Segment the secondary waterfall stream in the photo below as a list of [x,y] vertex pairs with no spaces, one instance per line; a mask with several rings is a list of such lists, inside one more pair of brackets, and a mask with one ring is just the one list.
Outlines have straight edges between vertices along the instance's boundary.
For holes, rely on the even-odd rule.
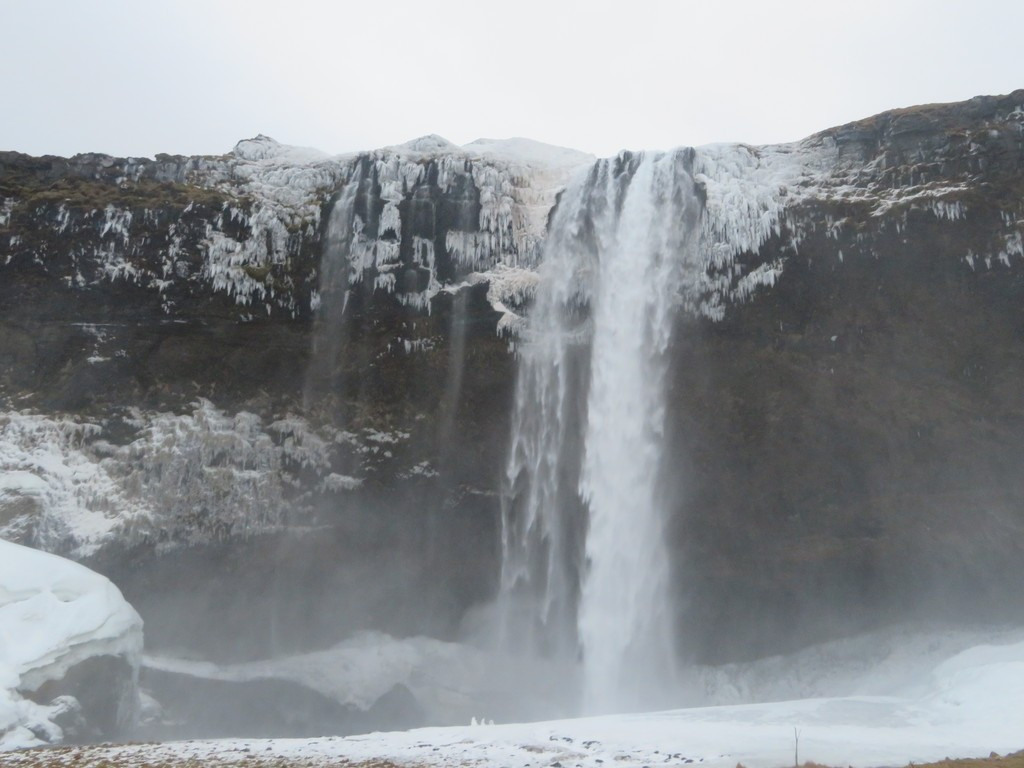
[[675,655],[668,552],[665,542],[665,504],[659,478],[663,464],[666,352],[686,281],[697,267],[696,240],[701,207],[690,172],[691,154],[686,150],[663,154],[624,155],[601,161],[565,191],[551,221],[538,290],[521,356],[503,518],[502,613],[506,643],[525,652],[581,660],[583,710],[598,711],[645,706],[672,680]]

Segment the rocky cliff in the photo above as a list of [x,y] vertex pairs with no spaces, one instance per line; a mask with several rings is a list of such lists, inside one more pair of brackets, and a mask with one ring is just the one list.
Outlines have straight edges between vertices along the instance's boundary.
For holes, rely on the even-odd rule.
[[[494,556],[494,496],[499,476],[513,367],[508,328],[520,319],[513,311],[531,277],[547,212],[568,172],[589,157],[523,141],[479,143],[460,150],[433,136],[387,150],[340,158],[325,158],[257,137],[222,157],[143,160],[91,156],[35,159],[7,152],[0,159],[3,395],[10,409],[1,423],[5,475],[0,516],[4,536],[47,549],[86,558],[126,584],[126,593],[147,615],[151,641],[159,647],[163,617],[177,614],[146,605],[181,600],[182,579],[206,586],[221,632],[235,649],[240,621],[254,653],[267,653],[272,632],[257,619],[266,600],[297,591],[311,598],[293,606],[321,617],[281,615],[280,626],[332,638],[354,608],[361,622],[407,632],[419,619],[434,632],[449,633],[465,606],[487,594]],[[194,640],[190,623],[171,619],[166,627],[172,643]],[[319,565],[341,561],[347,568],[343,583]],[[394,616],[414,617],[394,627]]]
[[[0,153],[0,397],[0,533],[7,538],[75,557],[114,579],[147,622],[147,646],[236,661],[328,645],[358,629],[454,638],[468,608],[493,596],[498,573],[499,510],[519,339],[538,277],[545,226],[559,189],[592,158],[519,140],[454,147],[440,138],[334,159],[256,137],[219,157],[128,159],[83,154],[69,159]],[[677,479],[671,537],[682,655],[701,662],[735,660],[877,625],[911,612],[924,618],[1021,616],[1020,560],[1024,546],[1024,485],[1021,481],[1024,351],[1024,90],[1008,96],[898,110],[777,147],[727,145],[693,149],[686,158],[701,200],[701,278],[689,284],[672,342],[665,474]]]
[[782,638],[785,646],[905,617],[1019,620],[1024,497],[1020,469],[1024,414],[1021,299],[1024,215],[1024,92],[1004,97],[899,110],[823,132],[800,144],[826,152],[834,169],[815,191],[786,206],[780,226],[748,262],[783,266],[772,288],[728,309],[720,323],[682,320],[674,360],[673,429],[684,500],[675,518],[690,614],[697,656],[717,660],[760,651],[760,637]]

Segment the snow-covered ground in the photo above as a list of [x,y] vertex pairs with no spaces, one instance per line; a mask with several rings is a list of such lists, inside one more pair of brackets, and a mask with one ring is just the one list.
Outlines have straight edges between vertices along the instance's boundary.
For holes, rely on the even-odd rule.
[[[902,679],[883,663],[870,685],[898,683],[902,688],[889,695],[849,695],[753,704],[693,708],[643,714],[617,715],[522,724],[472,725],[336,738],[281,740],[242,739],[85,747],[38,753],[10,753],[1,761],[8,766],[37,765],[40,758],[84,768],[106,762],[123,767],[198,759],[204,763],[285,762],[314,766],[363,761],[387,761],[399,765],[461,766],[486,765],[532,768],[633,768],[693,764],[719,768],[733,768],[738,762],[750,768],[772,768],[793,763],[795,739],[799,735],[799,760],[850,766],[889,766],[954,757],[986,756],[992,751],[1003,754],[1024,748],[1024,644],[1019,633],[1006,634],[1013,642],[975,645],[936,663],[926,652],[931,668],[911,665]],[[959,641],[947,637],[934,648],[950,647]]]
[[0,539],[0,750],[36,745],[61,738],[61,729],[53,720],[77,704],[67,696],[46,704],[35,703],[22,695],[36,690],[49,680],[60,680],[74,665],[96,656],[121,656],[136,669],[142,648],[142,620],[109,580],[76,563]]

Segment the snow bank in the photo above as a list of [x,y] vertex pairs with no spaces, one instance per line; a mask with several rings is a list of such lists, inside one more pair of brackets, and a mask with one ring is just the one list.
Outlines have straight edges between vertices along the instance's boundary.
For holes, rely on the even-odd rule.
[[142,649],[142,620],[110,581],[80,565],[59,557],[0,540],[0,750],[59,740],[63,734],[53,718],[69,705],[67,698],[48,707],[23,698],[22,693],[34,692],[47,681],[59,680],[75,665],[96,656],[121,656],[136,670]]
[[926,694],[932,684],[935,668],[970,648],[996,646],[1011,648],[1024,641],[1024,629],[996,628],[946,628],[917,624],[905,624],[809,646],[791,654],[771,656],[752,661],[715,666],[695,666],[683,671],[679,686],[688,698],[680,703],[689,706],[729,705],[800,699],[858,696],[893,696],[912,697]]

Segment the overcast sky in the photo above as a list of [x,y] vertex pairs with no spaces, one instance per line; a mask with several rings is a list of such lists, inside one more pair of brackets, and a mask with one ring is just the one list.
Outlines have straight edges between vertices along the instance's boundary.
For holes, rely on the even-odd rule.
[[623,0],[619,2],[368,0],[353,2],[193,0],[0,0],[0,73],[0,149],[68,155],[87,150],[129,155],[222,153],[240,139],[262,132],[288,144],[312,146],[334,153],[379,147],[434,132],[460,144],[482,137],[525,136],[606,156],[622,148],[658,148],[723,141],[762,143],[794,140],[821,129],[896,107],[1007,92],[1024,87],[1024,4],[1021,0],[786,2]]

